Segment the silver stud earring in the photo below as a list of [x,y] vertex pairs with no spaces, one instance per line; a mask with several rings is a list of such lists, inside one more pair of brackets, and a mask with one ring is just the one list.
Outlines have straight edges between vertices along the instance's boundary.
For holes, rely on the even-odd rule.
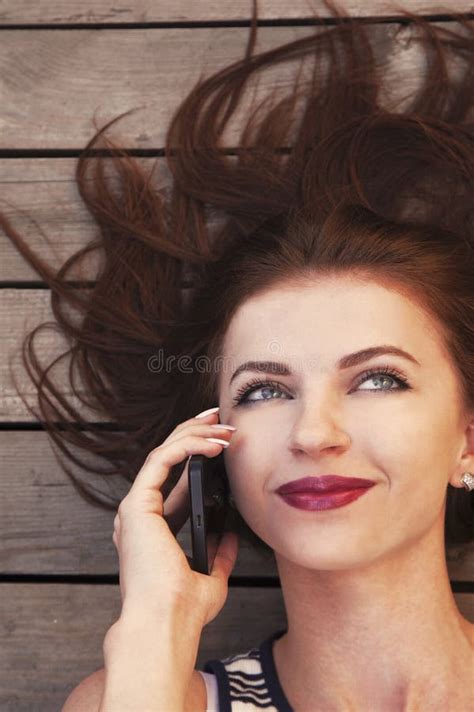
[[467,491],[471,491],[474,490],[474,475],[468,472],[467,472],[462,475],[461,481],[464,487]]

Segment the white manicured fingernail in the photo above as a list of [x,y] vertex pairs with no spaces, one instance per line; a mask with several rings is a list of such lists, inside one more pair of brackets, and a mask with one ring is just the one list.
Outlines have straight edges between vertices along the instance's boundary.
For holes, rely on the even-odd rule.
[[206,416],[212,413],[214,413],[218,411],[219,409],[219,407],[214,407],[216,408],[211,408],[202,412],[195,416],[197,418],[205,417]]
[[212,427],[218,429],[220,429],[219,428],[228,430],[233,431],[237,430],[237,428],[233,426],[225,424],[212,424],[208,427]]
[[224,440],[223,440],[216,438],[206,438],[209,442],[216,443],[223,445],[224,447],[228,447],[230,443]]

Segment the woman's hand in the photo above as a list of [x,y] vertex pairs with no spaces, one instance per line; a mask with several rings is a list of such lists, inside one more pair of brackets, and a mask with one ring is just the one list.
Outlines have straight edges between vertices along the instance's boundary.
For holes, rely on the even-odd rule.
[[191,570],[187,557],[174,536],[189,516],[188,473],[189,459],[179,480],[164,503],[160,488],[168,476],[171,467],[194,454],[202,454],[208,457],[216,457],[225,445],[207,440],[214,437],[229,443],[233,432],[216,425],[217,413],[210,413],[202,417],[196,416],[178,425],[160,446],[151,451],[128,493],[121,503],[114,521],[113,540],[119,556],[122,609],[121,617],[171,612],[179,605],[180,609],[187,606],[203,627],[217,616],[226,601],[228,590],[228,579],[236,561],[238,550],[238,535],[234,532],[224,532],[209,576]]

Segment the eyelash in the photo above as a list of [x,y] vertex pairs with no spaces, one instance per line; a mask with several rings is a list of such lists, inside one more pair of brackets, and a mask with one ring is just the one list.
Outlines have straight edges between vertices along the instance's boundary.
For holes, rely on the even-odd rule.
[[[358,387],[366,380],[375,375],[383,375],[390,376],[399,384],[399,388],[381,389],[374,389],[374,392],[390,392],[410,389],[411,387],[405,376],[396,369],[388,366],[366,370],[359,378],[356,387]],[[258,377],[253,379],[239,389],[233,401],[236,405],[243,403],[252,403],[263,402],[273,400],[279,400],[271,398],[252,401],[246,401],[246,397],[254,391],[264,387],[272,387],[283,392],[280,384],[274,381],[268,380],[261,381]]]

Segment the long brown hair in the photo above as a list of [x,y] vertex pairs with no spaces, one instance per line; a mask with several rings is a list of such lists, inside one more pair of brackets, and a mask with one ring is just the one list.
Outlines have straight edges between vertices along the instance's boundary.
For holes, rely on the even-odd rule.
[[[80,195],[98,227],[98,236],[66,261],[57,273],[35,253],[2,214],[0,226],[51,289],[51,303],[58,325],[69,341],[71,391],[109,427],[86,420],[36,358],[33,339],[41,326],[26,336],[23,346],[24,364],[38,391],[39,413],[24,404],[40,420],[63,455],[61,465],[85,500],[103,508],[116,509],[120,499],[98,493],[96,478],[115,475],[131,483],[149,451],[160,444],[178,423],[217,403],[217,369],[198,368],[199,358],[215,364],[221,351],[223,337],[235,310],[246,298],[285,280],[348,273],[390,284],[415,299],[432,314],[458,374],[459,392],[467,413],[474,410],[474,320],[473,199],[474,133],[471,121],[474,98],[474,27],[468,16],[446,10],[446,24],[440,25],[398,7],[402,29],[422,48],[427,68],[417,88],[391,108],[381,104],[389,73],[374,51],[372,29],[328,0],[325,4],[334,20],[306,37],[255,55],[258,10],[255,2],[245,57],[198,83],[176,110],[167,132],[165,158],[172,180],[168,189],[155,186],[154,166],[150,172],[105,133],[123,114],[99,129],[77,159],[76,179]],[[251,79],[283,62],[297,62],[293,81],[251,107],[235,150],[224,150],[221,136],[244,99]],[[448,485],[445,524],[446,543],[462,543],[472,538],[473,494]],[[66,279],[91,250],[98,250],[102,260],[89,290]],[[163,490],[166,498],[184,468],[184,462],[172,470]],[[269,549],[239,518],[240,533],[264,549]],[[98,456],[100,463],[79,456],[77,451]],[[86,398],[76,391],[79,382],[88,390]],[[73,462],[82,475],[70,470],[66,461]]]

